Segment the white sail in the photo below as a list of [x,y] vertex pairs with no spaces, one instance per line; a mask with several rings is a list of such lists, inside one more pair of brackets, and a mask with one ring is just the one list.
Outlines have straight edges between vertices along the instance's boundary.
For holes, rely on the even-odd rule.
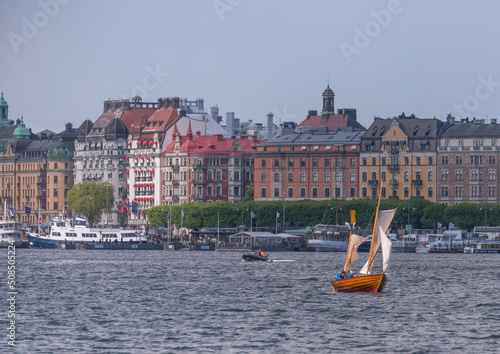
[[[383,252],[388,254],[387,264],[389,263],[391,244],[387,238],[386,233],[396,213],[397,209],[390,210],[378,211],[378,218],[374,234],[372,237],[372,245],[370,251],[369,257],[366,263],[360,272],[360,274],[364,274],[366,275],[370,274],[374,258],[378,251],[380,246],[384,242],[385,244],[389,243],[389,251],[384,251],[385,247],[383,245]],[[386,240],[383,241],[384,237]]]
[[361,236],[354,234],[352,234],[350,240],[351,241],[349,247],[348,254],[352,255],[351,256],[350,261],[352,262],[357,261],[360,257],[358,253],[357,252],[357,248],[363,243],[367,240],[367,239]]
[[381,236],[381,241],[383,261],[383,271],[384,273],[388,271],[390,260],[392,243],[391,242],[385,233]]

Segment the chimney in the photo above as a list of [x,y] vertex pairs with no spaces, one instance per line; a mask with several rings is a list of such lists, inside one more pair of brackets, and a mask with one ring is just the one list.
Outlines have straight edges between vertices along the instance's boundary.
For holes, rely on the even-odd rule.
[[184,110],[180,110],[179,113],[180,117],[186,117],[186,110],[182,109]]
[[226,131],[227,131],[229,135],[233,135],[234,131],[234,112],[227,112],[226,115]]
[[308,113],[307,118],[308,120],[311,116],[315,116],[317,115],[317,111],[315,110],[309,110]]
[[212,107],[211,108],[211,116],[213,120],[218,122],[217,118],[219,113],[219,108],[216,106]]
[[455,124],[455,117],[454,117],[450,114],[448,114],[447,117],[447,123],[451,126]]
[[199,112],[203,112],[204,110],[204,99],[198,98],[196,100],[196,105]]
[[72,128],[72,123],[68,122],[67,124],[66,122],[65,129],[66,130],[71,130]]
[[103,109],[103,113],[104,113],[111,109],[111,100],[107,100],[105,101],[104,102]]
[[273,121],[273,115],[271,112],[267,114],[267,137],[268,139],[272,139],[273,135],[274,128]]

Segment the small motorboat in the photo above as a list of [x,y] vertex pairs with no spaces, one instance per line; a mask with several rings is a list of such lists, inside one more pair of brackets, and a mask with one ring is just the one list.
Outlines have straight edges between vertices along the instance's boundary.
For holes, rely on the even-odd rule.
[[245,261],[270,261],[268,254],[266,254],[262,252],[254,252],[256,253],[244,254],[242,256]]

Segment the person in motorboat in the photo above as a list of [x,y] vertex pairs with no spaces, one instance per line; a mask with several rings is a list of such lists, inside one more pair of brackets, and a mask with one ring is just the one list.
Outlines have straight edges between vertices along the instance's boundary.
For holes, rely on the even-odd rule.
[[260,251],[259,255],[262,257],[265,257],[265,255],[264,251]]
[[335,279],[336,280],[346,279],[345,278],[346,274],[345,271],[342,271],[340,274],[339,273]]

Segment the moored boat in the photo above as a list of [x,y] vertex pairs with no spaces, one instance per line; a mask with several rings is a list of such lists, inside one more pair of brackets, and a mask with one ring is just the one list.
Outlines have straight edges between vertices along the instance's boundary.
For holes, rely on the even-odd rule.
[[74,224],[71,219],[66,219],[62,217],[58,217],[50,220],[50,228],[48,234],[34,233],[29,233],[27,235],[30,246],[34,248],[56,248],[57,244],[67,243],[72,244],[109,243],[123,244],[124,243],[148,243],[148,238],[139,234],[137,230],[98,228],[88,228],[86,225],[86,219],[76,217]]
[[0,223],[0,248],[6,248],[9,246],[21,247],[22,243],[22,239],[25,231],[21,228],[21,223],[11,220],[13,221],[5,220],[7,221],[2,220]]
[[464,253],[500,253],[500,241],[496,241],[486,240],[487,241],[478,242],[466,247],[464,247]]

